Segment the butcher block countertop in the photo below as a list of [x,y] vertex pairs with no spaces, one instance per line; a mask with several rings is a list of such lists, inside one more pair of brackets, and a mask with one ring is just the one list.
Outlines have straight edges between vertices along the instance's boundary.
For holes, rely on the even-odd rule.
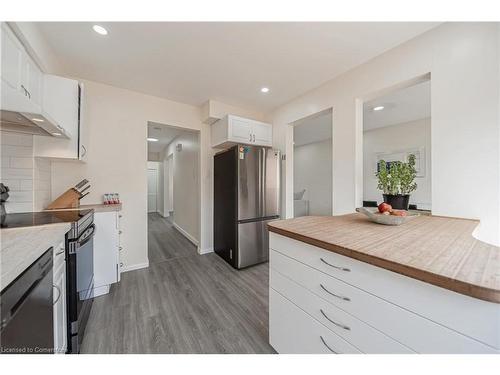
[[370,222],[364,215],[357,213],[339,216],[309,216],[286,220],[276,221],[269,224],[269,231],[297,240],[413,278],[472,297],[500,304],[500,248],[477,240],[471,235],[479,221],[431,216],[420,216],[400,226],[386,226]]
[[[60,211],[64,211],[85,210],[92,209],[97,213],[102,212],[106,212],[121,211],[122,207],[121,203],[117,204],[93,204],[81,205],[78,207],[72,208],[54,209],[55,210]],[[48,210],[46,211],[50,211],[52,210]]]

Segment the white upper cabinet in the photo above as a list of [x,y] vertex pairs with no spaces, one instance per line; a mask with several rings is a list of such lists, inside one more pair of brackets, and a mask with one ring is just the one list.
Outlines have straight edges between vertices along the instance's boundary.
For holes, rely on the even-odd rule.
[[[81,119],[81,101],[83,97],[82,86],[78,81],[58,76],[43,73],[35,62],[30,56],[23,45],[6,23],[1,22],[1,94],[0,109],[20,114],[28,120],[36,123],[40,131],[34,135],[34,156],[62,159],[85,160],[87,155],[86,136]],[[11,126],[8,130],[15,131],[25,131]]]
[[1,109],[15,112],[41,114],[41,102],[42,72],[29,56],[22,45],[6,24],[2,22],[1,27],[1,95]]
[[223,118],[212,125],[212,147],[222,148],[236,144],[244,144],[260,146],[272,146],[272,125],[265,123],[232,115],[228,115]]
[[83,124],[81,120],[81,101],[83,97],[83,87],[78,81],[57,76],[45,74],[43,78],[43,108],[44,112],[49,113],[51,117],[60,128],[68,135],[69,139],[52,137],[38,136],[34,136],[34,155],[37,157],[44,157],[62,159],[81,160],[85,160],[87,154],[86,150]]

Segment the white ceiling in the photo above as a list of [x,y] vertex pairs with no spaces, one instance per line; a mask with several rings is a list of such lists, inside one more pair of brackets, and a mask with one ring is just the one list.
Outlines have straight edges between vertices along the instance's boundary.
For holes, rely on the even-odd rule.
[[[424,118],[431,117],[431,89],[430,80],[422,83],[403,89],[365,103],[363,109],[363,130],[370,130],[383,127],[412,121]],[[376,106],[384,106],[384,109],[380,111],[372,111]]]
[[158,142],[148,142],[148,153],[153,152],[160,152],[173,140],[181,134],[186,132],[186,131],[173,127],[160,124],[153,122],[148,122],[148,138],[154,138],[158,139]]
[[294,124],[294,145],[295,147],[331,139],[332,135],[332,110],[328,110],[295,122]]
[[[109,31],[108,36],[100,36],[92,30],[93,23],[79,22],[38,22],[42,34],[57,55],[67,75],[100,82],[194,105],[199,105],[210,99],[261,111],[268,111],[352,68],[438,25],[438,23],[421,23],[415,22],[399,23],[389,22],[355,23],[343,22],[305,23],[251,22],[243,23],[199,22],[157,23],[123,22],[117,23],[101,22]],[[270,87],[270,93],[262,94],[259,89],[264,86]]]

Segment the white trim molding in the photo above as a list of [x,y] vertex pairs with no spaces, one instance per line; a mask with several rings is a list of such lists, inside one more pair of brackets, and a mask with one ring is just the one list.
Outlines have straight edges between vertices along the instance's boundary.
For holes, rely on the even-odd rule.
[[140,269],[147,268],[149,267],[149,259],[148,262],[135,264],[130,265],[122,267],[120,273],[122,273]]
[[199,246],[198,248],[198,254],[202,255],[212,253],[214,252],[214,249],[210,247],[211,248],[201,249]]
[[196,246],[197,246],[198,248],[199,244],[198,240],[191,235],[177,224],[174,222],[173,221],[173,225],[175,229],[176,229],[185,237]]

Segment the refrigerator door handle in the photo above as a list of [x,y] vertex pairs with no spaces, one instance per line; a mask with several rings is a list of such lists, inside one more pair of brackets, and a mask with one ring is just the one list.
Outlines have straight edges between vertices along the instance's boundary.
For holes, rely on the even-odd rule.
[[258,186],[257,184],[258,192],[258,215],[259,217],[263,216],[263,203],[262,203],[264,191],[263,188],[262,167],[263,158],[263,154],[264,150],[263,149],[259,149],[258,156]]

